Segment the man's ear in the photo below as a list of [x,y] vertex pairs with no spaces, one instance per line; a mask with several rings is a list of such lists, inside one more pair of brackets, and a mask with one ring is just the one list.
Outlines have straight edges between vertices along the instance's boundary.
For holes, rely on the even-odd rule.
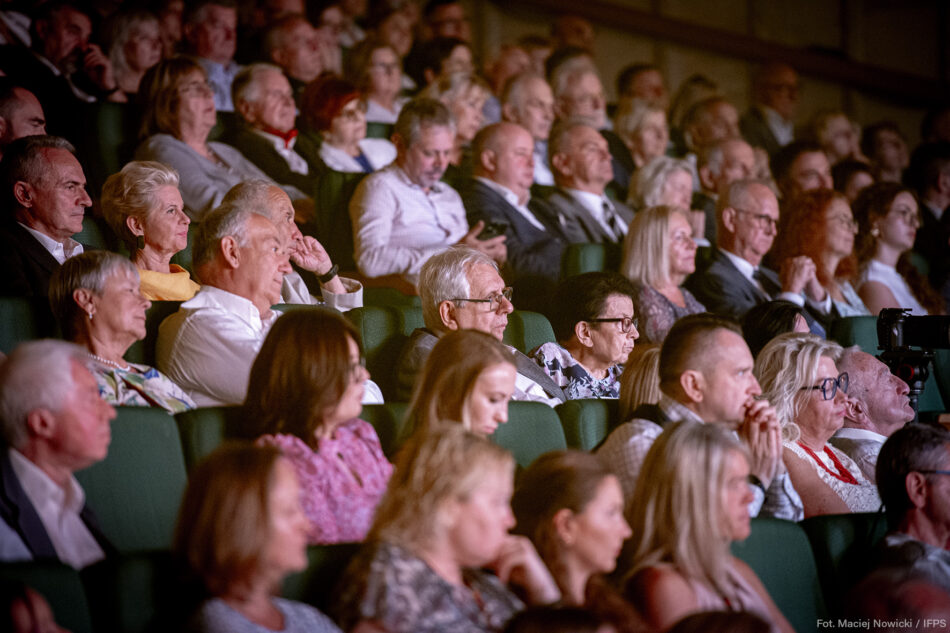
[[254,112],[253,104],[246,99],[242,99],[234,104],[240,116],[250,124],[254,125],[256,118]]
[[237,242],[233,236],[226,236],[220,240],[219,247],[221,255],[231,268],[238,268],[241,262],[240,249]]
[[737,211],[732,207],[727,207],[722,210],[722,222],[724,227],[732,234],[736,234],[736,221]]
[[856,398],[847,397],[845,405],[845,414],[846,418],[855,421],[863,421],[868,418],[866,406],[864,402]]
[[486,173],[493,174],[497,172],[497,156],[495,150],[485,149],[478,158],[480,166]]
[[13,188],[13,194],[19,206],[26,208],[30,208],[34,205],[35,191],[33,185],[24,181],[16,181]]
[[923,508],[927,503],[929,486],[926,477],[922,474],[918,472],[909,472],[905,478],[905,487],[908,498],[915,508]]
[[515,122],[517,118],[517,113],[515,109],[511,103],[507,103],[502,105],[502,121]]
[[456,307],[454,302],[446,300],[441,302],[438,307],[440,319],[445,327],[450,330],[457,330],[461,329],[455,315]]
[[691,401],[696,402],[702,402],[704,398],[705,378],[702,373],[696,370],[686,370],[681,374],[679,379],[680,385],[684,392]]
[[714,176],[708,165],[704,165],[698,168],[698,174],[699,180],[703,189],[709,191],[716,192],[715,185]]
[[591,335],[591,325],[585,321],[579,321],[574,328],[575,335],[580,343],[586,347],[591,347],[593,343]]
[[570,166],[570,162],[567,155],[562,153],[558,153],[551,156],[550,160],[553,170],[566,176],[570,176],[572,173]]
[[435,72],[431,68],[427,68],[423,70],[423,74],[426,84],[427,85],[431,84],[437,76]]
[[35,437],[47,439],[51,437],[55,434],[57,426],[57,420],[55,415],[50,411],[44,408],[40,408],[29,412],[27,415],[26,426],[28,433],[31,437]]

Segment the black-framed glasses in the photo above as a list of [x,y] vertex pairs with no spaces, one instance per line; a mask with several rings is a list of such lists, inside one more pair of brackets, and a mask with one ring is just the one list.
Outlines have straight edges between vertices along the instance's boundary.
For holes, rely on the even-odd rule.
[[621,331],[624,333],[629,333],[632,328],[638,328],[639,326],[638,318],[634,317],[617,317],[615,318],[597,318],[586,320],[590,323],[619,323]]
[[489,311],[494,312],[498,311],[503,305],[503,300],[511,303],[514,290],[510,287],[505,287],[499,292],[493,293],[486,298],[482,299],[459,298],[448,299],[454,302],[458,302],[489,303]]
[[827,378],[823,379],[820,385],[802,387],[801,390],[821,390],[823,400],[833,400],[839,388],[843,393],[847,393],[849,385],[849,377],[847,372],[843,372],[836,378]]
[[770,229],[777,230],[778,226],[778,219],[762,213],[756,213],[749,210],[737,208],[734,207],[735,211],[750,216],[760,229],[765,230]]

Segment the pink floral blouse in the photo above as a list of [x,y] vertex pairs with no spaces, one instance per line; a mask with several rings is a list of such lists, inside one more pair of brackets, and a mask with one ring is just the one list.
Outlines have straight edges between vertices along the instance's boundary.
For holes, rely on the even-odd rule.
[[370,424],[360,419],[355,419],[336,428],[333,439],[319,439],[316,452],[299,438],[290,434],[263,435],[257,443],[276,446],[293,464],[300,483],[303,509],[311,522],[309,537],[310,544],[325,544],[363,541],[371,524],[376,506],[384,493],[393,468],[383,453],[378,436]]

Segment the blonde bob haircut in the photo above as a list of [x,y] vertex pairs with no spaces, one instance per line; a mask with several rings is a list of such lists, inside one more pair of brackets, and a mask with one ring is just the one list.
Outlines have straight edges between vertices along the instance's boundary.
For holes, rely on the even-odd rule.
[[[632,558],[628,582],[642,569],[662,563],[670,563],[686,576],[711,587],[721,595],[737,603],[734,586],[726,580],[730,561],[730,540],[724,508],[726,499],[726,469],[728,457],[736,452],[748,459],[747,451],[731,433],[718,425],[683,421],[670,426],[655,440],[646,457],[628,511],[628,518],[633,534],[628,545]],[[626,594],[632,595],[628,586]]]
[[801,435],[796,420],[811,392],[800,390],[814,383],[817,376],[820,357],[828,357],[837,363],[844,351],[838,343],[823,339],[813,334],[789,332],[776,337],[766,344],[755,360],[754,373],[763,391],[763,396],[775,407],[782,429],[783,439],[794,442]]
[[260,570],[263,556],[270,538],[269,502],[275,479],[276,465],[282,454],[274,447],[259,447],[247,442],[232,441],[223,445],[198,464],[190,474],[178,516],[173,539],[173,550],[203,584],[211,596],[222,596],[232,588],[249,582]]
[[106,221],[115,234],[120,238],[131,255],[135,256],[137,238],[128,226],[128,219],[133,217],[143,221],[150,212],[158,209],[157,191],[164,186],[179,187],[179,175],[176,170],[162,163],[154,161],[131,161],[124,166],[120,172],[110,175],[105,182],[102,189],[101,206]]
[[404,438],[414,433],[424,433],[446,422],[460,423],[467,431],[474,426],[469,414],[469,403],[475,383],[484,370],[499,364],[515,365],[512,354],[505,346],[491,335],[473,330],[451,331],[442,336],[433,348],[416,383],[403,431]]
[[688,221],[685,210],[670,205],[660,205],[647,208],[637,213],[631,223],[624,242],[621,272],[633,282],[645,286],[656,287],[668,283],[670,279],[670,248],[669,229],[671,216],[679,214]]
[[143,139],[156,134],[164,133],[180,139],[180,124],[178,113],[180,98],[178,91],[179,83],[189,74],[196,71],[200,73],[204,80],[207,80],[207,73],[199,63],[190,57],[180,55],[160,61],[146,72],[142,79],[139,92],[145,105],[140,135]]
[[488,475],[499,474],[511,478],[514,473],[514,460],[509,452],[485,439],[470,433],[459,425],[445,424],[427,433],[415,434],[400,450],[387,490],[376,510],[374,521],[366,542],[385,542],[402,547],[418,555],[427,543],[441,536],[444,506],[451,501],[465,502]]
[[635,410],[643,404],[657,404],[661,396],[659,372],[660,344],[646,344],[635,346],[624,366],[624,370],[620,379],[620,387],[618,413],[618,420],[628,420],[632,418]]
[[422,91],[420,96],[440,101],[447,106],[451,103],[470,96],[487,97],[491,94],[488,84],[475,73],[466,71],[459,71],[440,76]]

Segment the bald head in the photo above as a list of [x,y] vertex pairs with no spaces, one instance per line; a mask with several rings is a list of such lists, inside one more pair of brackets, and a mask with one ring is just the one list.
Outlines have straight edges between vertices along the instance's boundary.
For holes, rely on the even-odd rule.
[[491,180],[505,187],[515,193],[522,204],[527,201],[534,174],[533,149],[533,140],[531,134],[524,128],[514,123],[502,122],[483,128],[476,136],[473,142],[473,175]]
[[855,346],[845,350],[837,364],[839,371],[849,373],[849,402],[847,406],[845,423],[845,427],[866,429],[887,437],[914,418],[914,412],[909,403],[909,387],[903,380],[892,374],[886,364]]
[[744,259],[754,266],[758,266],[765,255],[770,249],[776,236],[779,211],[777,198],[771,189],[765,182],[757,180],[738,180],[727,187],[717,203],[717,242],[719,247]]

